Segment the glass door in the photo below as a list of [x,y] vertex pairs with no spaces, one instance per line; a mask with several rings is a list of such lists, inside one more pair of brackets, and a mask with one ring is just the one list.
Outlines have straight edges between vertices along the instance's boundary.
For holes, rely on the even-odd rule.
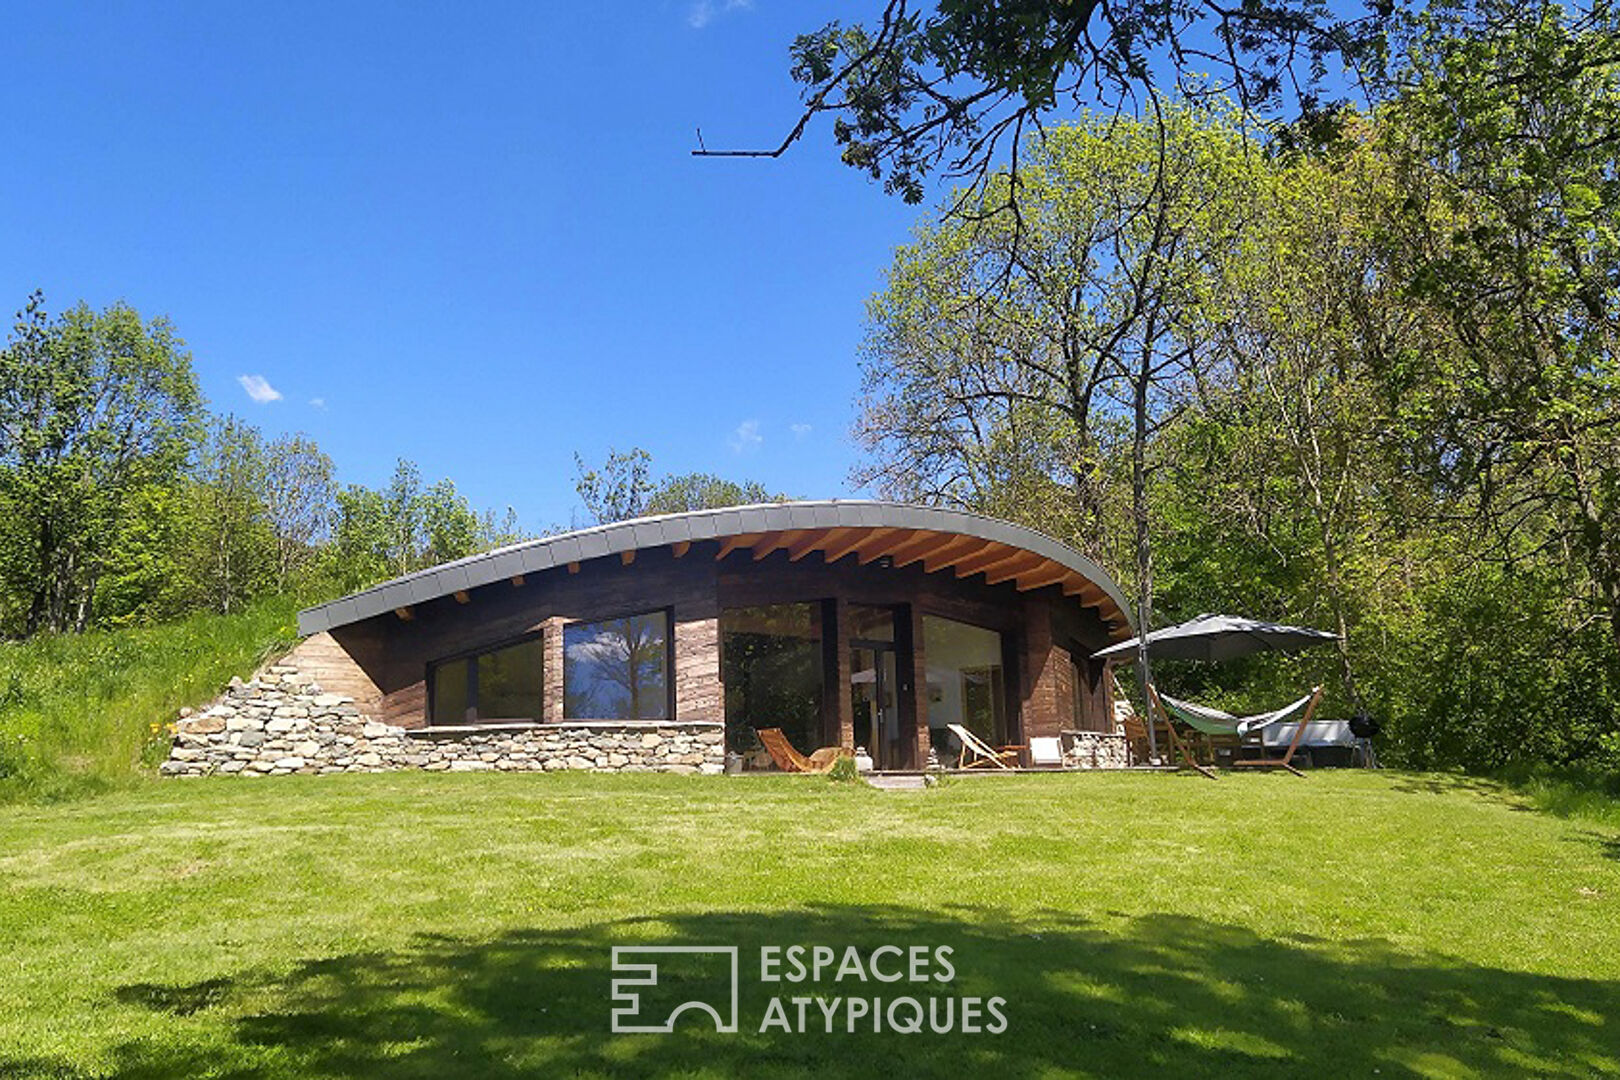
[[896,650],[893,642],[853,642],[851,653],[851,688],[855,744],[868,750],[877,769],[899,768],[904,761],[898,710]]

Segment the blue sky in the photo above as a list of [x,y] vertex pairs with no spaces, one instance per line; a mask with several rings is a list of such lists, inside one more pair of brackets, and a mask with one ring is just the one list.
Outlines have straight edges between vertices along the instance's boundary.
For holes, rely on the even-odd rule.
[[[810,497],[845,495],[863,306],[918,214],[837,161],[826,123],[781,161],[692,159],[697,126],[710,147],[773,145],[798,114],[785,52],[793,36],[840,14],[839,5],[781,0],[607,0],[591,4],[45,4],[10,22],[0,44],[9,162],[0,172],[0,303],[14,311],[37,286],[55,312],[81,299],[98,308],[122,298],[146,315],[168,314],[188,343],[211,406],[249,418],[267,432],[308,431],[336,459],[342,481],[382,484],[399,455],[416,459],[428,480],[449,475],[478,507],[514,506],[530,527],[569,523],[577,508],[572,457],[643,445],[661,472],[710,471]],[[280,399],[254,401],[242,377],[259,377]]]

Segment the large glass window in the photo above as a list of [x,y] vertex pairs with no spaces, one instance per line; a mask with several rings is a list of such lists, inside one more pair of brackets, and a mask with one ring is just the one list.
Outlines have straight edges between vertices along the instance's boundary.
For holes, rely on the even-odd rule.
[[997,632],[939,617],[924,615],[923,625],[928,695],[928,719],[934,746],[943,753],[955,743],[945,733],[947,724],[959,723],[991,745],[1007,745],[1008,739],[1001,635]]
[[470,656],[456,658],[435,664],[430,672],[432,722],[438,725],[540,719],[542,714],[544,648],[539,637]]
[[801,603],[726,609],[721,613],[722,662],[728,746],[739,753],[753,747],[753,729],[779,727],[798,750],[807,754],[823,745],[822,726],[823,663],[820,604]]
[[564,628],[564,714],[567,719],[635,720],[642,719],[669,719],[671,708],[669,689],[669,621],[667,612],[660,611],[589,623],[572,623]]

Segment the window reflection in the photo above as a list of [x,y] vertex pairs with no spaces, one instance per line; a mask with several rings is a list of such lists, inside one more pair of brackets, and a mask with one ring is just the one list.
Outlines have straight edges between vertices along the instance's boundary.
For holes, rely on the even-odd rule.
[[588,623],[572,623],[564,628],[564,716],[569,719],[669,719],[668,646],[668,614],[662,611]]
[[1008,738],[1001,635],[994,631],[936,616],[922,617],[928,690],[928,720],[935,747],[943,753],[952,743],[945,730],[947,724],[961,724],[991,745],[1004,745],[1012,741]]
[[728,747],[740,753],[753,747],[753,729],[779,727],[798,750],[807,755],[823,745],[822,724],[823,663],[820,604],[799,603],[725,609],[721,614],[722,666]]

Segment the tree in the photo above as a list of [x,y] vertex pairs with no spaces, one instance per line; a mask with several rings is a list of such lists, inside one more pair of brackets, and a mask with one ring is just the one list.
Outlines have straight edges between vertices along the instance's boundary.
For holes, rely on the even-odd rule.
[[886,0],[874,26],[833,22],[793,41],[790,73],[804,88],[805,108],[783,142],[773,150],[697,152],[776,157],[785,152],[820,114],[834,114],[834,137],[845,163],[866,172],[911,204],[923,201],[925,179],[938,168],[954,179],[970,179],[959,206],[976,205],[971,195],[992,194],[991,206],[1015,206],[1019,185],[988,186],[1000,148],[1011,148],[1010,175],[1017,179],[1022,136],[1067,104],[1072,111],[1142,103],[1158,95],[1160,80],[1168,75],[1181,98],[1235,99],[1245,110],[1272,108],[1289,99],[1312,124],[1333,111],[1323,105],[1331,59],[1342,59],[1355,73],[1376,72],[1387,32],[1396,24],[1397,0],[1370,0],[1358,15],[1342,18],[1326,0],[1256,0],[1234,5],[1178,5],[1135,0],[1110,5],[1094,0],[1005,0],[992,4],[968,0]]
[[83,630],[92,619],[99,582],[140,489],[174,484],[197,436],[200,400],[189,353],[166,319],[144,322],[132,308],[119,303],[97,314],[82,304],[51,321],[38,292],[29,301],[0,357],[0,499],[8,515],[6,571],[8,591],[20,600],[22,631]]
[[298,434],[273,439],[265,449],[265,472],[262,490],[265,511],[276,541],[275,577],[278,589],[286,589],[292,578],[313,556],[319,543],[327,537],[335,510],[334,467],[332,461],[309,436]]
[[764,486],[754,481],[734,482],[709,473],[691,473],[668,477],[655,481],[650,477],[652,456],[642,448],[632,448],[628,453],[610,451],[604,464],[598,469],[587,469],[581,455],[574,455],[578,474],[576,489],[593,524],[604,524],[652,514],[662,514],[775,501],[788,501],[787,495],[771,495]]
[[193,538],[200,548],[193,575],[209,609],[228,614],[238,609],[274,577],[275,539],[263,496],[267,469],[266,449],[261,433],[254,427],[229,414],[214,423],[198,454],[194,475]]
[[1620,231],[1620,12],[1603,6],[1572,14],[1553,4],[1509,5],[1493,1],[1474,8],[1439,7],[1418,22],[1403,73],[1406,90],[1386,113],[1387,146],[1409,194],[1392,229],[1416,298],[1448,323],[1452,348],[1433,351],[1391,377],[1404,392],[1402,422],[1432,432],[1430,451],[1418,463],[1440,486],[1467,495],[1460,518],[1482,541],[1478,554],[1512,565],[1545,551],[1565,553],[1582,572],[1576,585],[1590,614],[1607,622],[1616,660],[1620,661],[1620,487]]
[[604,463],[599,469],[587,469],[582,457],[576,453],[574,457],[577,472],[576,491],[585,507],[592,524],[603,524],[642,516],[644,507],[652,489],[649,477],[651,458],[649,453],[638,447],[623,454],[611,448]]
[[[1044,451],[1023,450],[1020,486],[1038,477],[1070,488],[1080,547],[1096,550],[1106,528],[1102,456],[1111,440],[1122,443],[1129,456],[1130,510],[1139,624],[1152,626],[1152,568],[1149,495],[1151,447],[1163,425],[1177,413],[1192,376],[1218,347],[1205,314],[1221,266],[1237,242],[1258,158],[1232,119],[1206,121],[1187,107],[1170,107],[1156,123],[1095,118],[1050,130],[1025,151],[1021,219],[960,220],[949,214],[898,255],[888,289],[873,302],[859,435],[879,461],[863,478],[979,509],[985,493],[1003,487],[999,452],[1011,431],[1048,439]],[[991,186],[1014,183],[1009,174],[997,174]],[[1137,665],[1146,680],[1146,656]]]

